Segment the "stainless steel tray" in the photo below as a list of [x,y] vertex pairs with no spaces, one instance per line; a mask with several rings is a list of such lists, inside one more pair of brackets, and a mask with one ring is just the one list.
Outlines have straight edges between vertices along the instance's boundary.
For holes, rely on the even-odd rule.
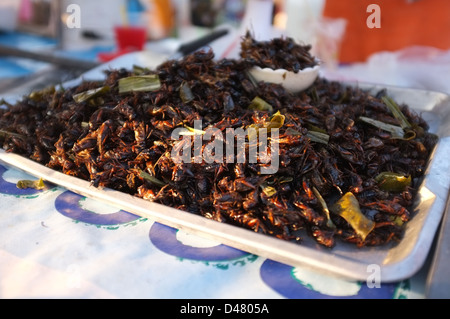
[[[447,158],[450,154],[450,97],[442,93],[391,87],[353,83],[362,88],[376,92],[385,87],[390,96],[400,103],[405,103],[421,114],[431,127],[431,131],[440,137],[418,194],[412,219],[407,223],[404,237],[399,243],[380,247],[370,247],[358,248],[351,244],[339,243],[332,249],[324,248],[308,238],[300,245],[267,236],[234,226],[217,222],[195,215],[157,204],[113,190],[95,188],[88,182],[55,171],[23,157],[0,150],[0,161],[30,174],[66,188],[84,196],[106,202],[127,211],[179,229],[264,257],[293,266],[309,267],[317,271],[351,280],[363,281],[370,280],[375,276],[383,282],[393,282],[408,278],[415,274],[423,265],[430,249],[444,211],[450,185],[450,162]],[[102,70],[112,67],[121,67],[130,68],[133,64],[153,66],[142,54],[135,53],[122,57],[107,65],[102,66],[85,74],[84,79],[98,79],[102,77]],[[77,79],[67,85],[75,84],[81,80]]]

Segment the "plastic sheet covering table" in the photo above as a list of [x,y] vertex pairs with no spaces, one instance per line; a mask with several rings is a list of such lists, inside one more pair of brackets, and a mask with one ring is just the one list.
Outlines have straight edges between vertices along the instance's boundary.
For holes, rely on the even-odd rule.
[[51,185],[45,190],[19,189],[15,186],[18,180],[34,178],[18,170],[0,165],[0,298],[219,298],[263,298],[423,298],[423,285],[420,274],[413,278],[394,283],[382,284],[378,288],[370,282],[351,282],[317,273],[306,268],[292,267],[183,232],[74,193],[62,187]]
[[[397,282],[383,283],[372,282],[369,268],[367,281],[348,281],[338,277],[328,276],[305,267],[294,267],[221,244],[159,223],[149,218],[143,218],[102,202],[76,194],[65,188],[51,184],[43,191],[17,189],[16,184],[18,180],[35,178],[15,168],[0,163],[0,298],[162,298],[243,298],[262,299],[285,298],[423,298],[424,278],[421,272],[412,277]],[[83,77],[87,79],[97,77],[99,70],[94,70]]]

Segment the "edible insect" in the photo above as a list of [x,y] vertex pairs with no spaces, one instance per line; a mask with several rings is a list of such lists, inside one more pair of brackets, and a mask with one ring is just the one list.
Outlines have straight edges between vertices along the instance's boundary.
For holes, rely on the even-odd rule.
[[[247,35],[242,42],[243,58],[235,60],[227,59],[215,60],[212,50],[197,51],[179,60],[169,60],[153,70],[107,70],[103,81],[86,81],[74,87],[38,91],[12,104],[4,102],[0,112],[0,142],[6,151],[20,154],[58,171],[89,181],[95,186],[107,187],[181,210],[180,214],[190,213],[301,244],[303,237],[310,236],[323,246],[332,247],[339,241],[351,243],[358,247],[384,244],[401,239],[406,224],[413,214],[410,208],[437,138],[429,133],[426,122],[405,105],[398,105],[382,91],[374,96],[363,90],[320,78],[307,90],[297,94],[288,93],[281,85],[252,82],[246,71],[250,63],[270,63],[275,67],[279,60],[301,59],[302,63],[292,64],[297,70],[314,62],[308,52],[309,47],[296,49],[290,39],[282,38],[260,44]],[[278,130],[279,169],[273,174],[261,174],[262,161],[248,161],[240,162],[195,160],[196,147],[203,149],[208,145],[195,143],[198,133],[211,128],[223,133],[228,129],[266,128],[268,138],[275,139],[274,131]],[[203,124],[198,130],[191,130],[183,145],[170,137],[174,129],[193,128],[196,120]],[[190,161],[176,163],[170,154],[175,147],[192,151],[186,154]],[[227,140],[216,141],[227,148]],[[278,50],[287,48],[286,53],[280,55]],[[245,144],[243,150],[248,153],[249,145]]]

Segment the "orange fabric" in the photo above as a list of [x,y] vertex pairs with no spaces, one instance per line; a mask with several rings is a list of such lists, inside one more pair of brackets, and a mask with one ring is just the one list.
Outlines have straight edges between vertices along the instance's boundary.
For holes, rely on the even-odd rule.
[[162,38],[169,36],[173,29],[175,22],[175,13],[174,8],[172,5],[172,1],[164,0],[146,0],[149,5],[149,32],[150,38],[154,40]]
[[163,0],[153,0],[153,8],[157,13],[159,20],[161,24],[166,30],[170,30],[174,25],[174,9],[172,6],[171,1]]
[[[340,62],[350,62],[365,61],[371,53],[382,51],[395,51],[413,45],[419,45],[430,46],[441,49],[450,49],[450,0],[419,0],[410,4],[405,0],[326,0],[323,16],[333,18],[343,18],[347,20],[346,34],[344,36],[339,57]],[[369,4],[376,4],[380,6],[381,18],[381,28],[368,28],[366,22],[371,13],[366,11]]]

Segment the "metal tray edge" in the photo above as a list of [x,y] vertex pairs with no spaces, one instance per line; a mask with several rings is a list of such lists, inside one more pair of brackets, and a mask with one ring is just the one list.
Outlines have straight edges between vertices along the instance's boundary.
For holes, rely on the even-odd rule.
[[[238,249],[293,266],[304,266],[328,275],[342,277],[348,280],[357,281],[365,281],[371,273],[367,271],[369,264],[344,256],[339,256],[331,250],[320,250],[292,243],[227,224],[224,224],[135,197],[121,192],[109,189],[97,189],[88,182],[53,170],[31,160],[16,154],[8,153],[0,148],[0,161],[7,165],[23,171],[35,177],[41,177],[51,183],[58,185],[81,195],[112,204],[139,216],[145,217],[172,227],[185,230],[194,234],[219,241],[224,244]],[[430,191],[435,196],[430,210],[426,212],[427,222],[420,234],[423,238],[417,238],[413,250],[403,260],[390,264],[381,264],[381,281],[386,282],[394,282],[408,278],[416,273],[424,263],[440,221],[443,215],[443,211],[450,186],[450,178],[447,178],[437,194],[434,188]],[[450,97],[444,93],[359,82],[343,82],[343,84],[357,86],[363,89],[376,91],[382,89],[395,92],[413,92],[413,93],[438,95],[440,100],[446,100],[450,106]],[[74,85],[83,79],[96,79],[107,67],[121,67],[138,63],[141,56],[133,53],[122,57],[108,65],[104,65],[90,71],[83,76],[70,82]],[[450,140],[440,141],[437,146],[437,150],[443,143],[445,148],[450,148]],[[422,187],[427,187],[428,178],[426,176]],[[433,169],[433,158],[427,170]],[[450,172],[450,165],[446,172]]]

